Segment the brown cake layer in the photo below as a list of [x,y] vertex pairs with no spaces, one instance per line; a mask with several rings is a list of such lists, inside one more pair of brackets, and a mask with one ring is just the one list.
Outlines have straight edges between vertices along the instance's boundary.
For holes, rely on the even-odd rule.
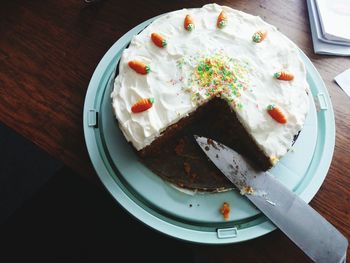
[[158,156],[164,143],[175,136],[181,131],[188,130],[200,136],[204,136],[218,141],[230,147],[234,148],[254,163],[260,170],[268,170],[272,165],[269,158],[265,155],[255,143],[251,136],[240,123],[235,112],[230,107],[227,102],[219,98],[215,98],[202,105],[195,111],[175,124],[170,126],[151,144],[140,151],[139,152],[141,157]]
[[208,160],[195,141],[193,135],[204,136],[218,141],[234,149],[249,159],[255,164],[257,169],[266,170],[271,167],[271,163],[269,159],[257,146],[250,135],[241,124],[237,118],[236,114],[230,107],[227,102],[219,98],[214,98],[205,104],[201,105],[197,110],[181,120],[177,123],[169,127],[150,145],[138,152],[143,162],[158,175],[170,182],[185,188],[205,190],[212,191],[232,188],[232,186],[213,164]]

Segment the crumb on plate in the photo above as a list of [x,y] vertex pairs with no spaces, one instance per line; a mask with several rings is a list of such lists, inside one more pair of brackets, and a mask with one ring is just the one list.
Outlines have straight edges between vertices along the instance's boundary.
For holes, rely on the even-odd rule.
[[229,219],[230,211],[230,207],[229,203],[225,202],[224,202],[220,209],[220,212],[223,216],[225,220],[228,220]]

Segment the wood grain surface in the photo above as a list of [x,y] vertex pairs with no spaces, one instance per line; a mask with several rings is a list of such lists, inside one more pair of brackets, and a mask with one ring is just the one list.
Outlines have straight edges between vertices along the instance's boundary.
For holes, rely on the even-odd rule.
[[[199,7],[208,2],[199,0],[183,1],[168,1],[144,0],[124,1],[102,0],[94,4],[86,5],[83,0],[47,1],[14,1],[1,1],[0,16],[0,121],[18,132],[81,174],[90,177],[96,177],[89,159],[84,141],[82,121],[83,104],[89,81],[97,64],[114,42],[130,29],[147,19],[163,13],[186,7]],[[261,17],[278,28],[301,48],[312,61],[324,80],[332,99],[336,122],[336,143],[333,160],[328,174],[321,188],[310,204],[350,239],[350,113],[350,100],[334,81],[334,77],[350,67],[350,58],[315,55],[313,51],[306,5],[305,1],[300,0],[288,1],[281,0],[275,1],[262,0],[258,1],[217,1],[218,4],[223,4]],[[278,230],[270,234],[254,240],[236,245],[218,246],[192,245],[194,252],[206,262],[308,262],[307,258]]]

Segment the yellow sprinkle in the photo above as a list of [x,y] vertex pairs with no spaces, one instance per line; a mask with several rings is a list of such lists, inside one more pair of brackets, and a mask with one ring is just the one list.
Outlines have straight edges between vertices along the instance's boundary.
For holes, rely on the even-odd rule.
[[275,156],[270,156],[270,160],[273,165],[275,165],[279,160],[280,159]]

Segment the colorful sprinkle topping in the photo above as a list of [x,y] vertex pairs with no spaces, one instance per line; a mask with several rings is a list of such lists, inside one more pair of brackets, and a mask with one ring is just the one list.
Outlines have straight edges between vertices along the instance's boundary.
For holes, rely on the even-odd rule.
[[265,39],[267,35],[267,31],[263,30],[262,30],[255,32],[252,37],[253,42],[258,43],[262,42]]
[[129,61],[128,63],[129,67],[133,69],[135,71],[140,74],[142,74],[144,75],[149,73],[150,71],[150,67],[142,62],[140,61],[132,60],[134,61]]
[[285,115],[284,114],[281,109],[273,104],[271,104],[267,106],[267,110],[270,116],[276,121],[282,124],[283,124],[287,123],[287,119]]
[[248,90],[248,82],[249,82],[247,73],[249,72],[248,66],[240,61],[230,58],[219,52],[211,57],[204,57],[200,58],[198,63],[191,75],[189,79],[189,86],[186,90],[190,89],[193,94],[192,101],[197,105],[211,97],[219,95],[231,104],[231,106],[237,109],[243,108],[243,105],[237,100],[241,95],[242,91]]
[[152,33],[151,36],[151,38],[154,44],[159,47],[162,48],[166,46],[167,44],[167,42],[163,36],[157,33]]
[[283,70],[275,73],[273,74],[274,78],[281,80],[290,81],[294,79],[294,75],[291,73],[287,71]]
[[184,22],[184,27],[187,31],[191,32],[194,28],[194,23],[192,17],[190,15],[186,15]]
[[217,21],[217,27],[221,29],[226,26],[227,22],[227,16],[225,12],[223,10],[219,15]]
[[138,101],[132,106],[131,111],[134,113],[139,113],[147,110],[152,107],[152,106],[154,102],[154,98],[143,98]]

